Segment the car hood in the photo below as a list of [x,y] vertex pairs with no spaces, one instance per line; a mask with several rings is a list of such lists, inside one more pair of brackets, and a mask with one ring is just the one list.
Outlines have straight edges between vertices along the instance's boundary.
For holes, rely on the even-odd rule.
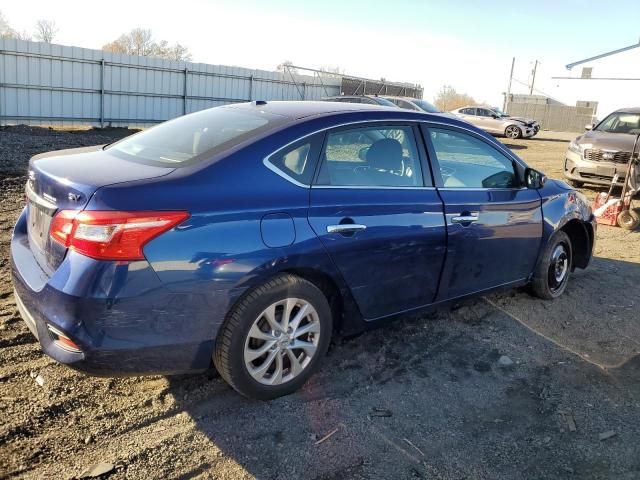
[[514,120],[522,122],[528,125],[529,124],[536,122],[534,119],[522,117],[513,116],[509,116],[507,117],[503,117],[503,120],[507,121],[510,120]]
[[586,149],[590,148],[620,151],[631,151],[633,147],[636,137],[635,135],[619,133],[613,133],[597,131],[588,131],[582,135],[578,136],[575,141]]

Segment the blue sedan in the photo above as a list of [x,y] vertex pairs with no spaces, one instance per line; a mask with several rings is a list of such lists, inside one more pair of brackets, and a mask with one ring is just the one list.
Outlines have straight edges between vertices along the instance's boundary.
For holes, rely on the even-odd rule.
[[110,145],[59,151],[33,157],[26,187],[27,204],[15,227],[10,250],[17,306],[45,353],[62,363],[96,375],[172,374],[205,370],[213,363],[223,378],[241,394],[265,400],[290,393],[303,385],[319,366],[334,331],[359,332],[379,320],[502,288],[529,284],[533,293],[544,299],[555,299],[565,290],[571,271],[588,266],[594,245],[595,222],[585,197],[561,182],[546,179],[486,133],[453,118],[386,107],[330,102],[256,102],[208,109],[175,119]]

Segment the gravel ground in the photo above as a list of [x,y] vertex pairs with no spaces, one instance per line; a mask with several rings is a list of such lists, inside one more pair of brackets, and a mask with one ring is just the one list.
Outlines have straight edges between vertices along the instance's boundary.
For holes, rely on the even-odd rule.
[[[114,468],[101,478],[119,479],[178,478],[342,479],[346,478],[491,479],[536,478],[596,479],[640,479],[640,317],[637,304],[640,297],[640,233],[600,226],[595,260],[587,271],[577,271],[563,297],[550,303],[533,298],[522,290],[500,293],[426,316],[407,318],[351,339],[335,338],[322,369],[299,393],[267,403],[242,399],[212,373],[192,376],[112,379],[86,377],[44,357],[14,308],[8,263],[10,230],[22,206],[27,158],[42,151],[111,142],[128,132],[120,130],[66,132],[24,127],[0,128],[0,384],[0,478],[76,478],[88,467],[104,461]],[[569,135],[541,132],[539,138],[507,142],[526,162],[558,178]]]

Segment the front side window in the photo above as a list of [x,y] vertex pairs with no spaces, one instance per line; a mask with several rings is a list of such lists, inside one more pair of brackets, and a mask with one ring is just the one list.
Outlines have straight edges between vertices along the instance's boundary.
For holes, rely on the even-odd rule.
[[446,129],[428,128],[429,138],[433,147],[439,167],[444,188],[519,188],[518,178],[515,172],[513,161],[493,147],[483,141],[472,136],[457,131]]
[[372,126],[340,130],[328,133],[320,170],[317,181],[317,185],[346,186],[393,187],[415,187],[424,185],[416,140],[411,126]]
[[255,110],[243,109],[235,107],[216,107],[187,115],[168,121],[117,142],[106,149],[110,153],[122,158],[134,161],[178,167],[231,148],[250,138],[285,122],[287,118]]

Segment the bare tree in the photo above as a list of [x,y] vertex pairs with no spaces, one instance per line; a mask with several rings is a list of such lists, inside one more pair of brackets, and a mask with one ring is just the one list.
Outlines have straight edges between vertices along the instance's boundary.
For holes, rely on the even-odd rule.
[[444,85],[435,97],[434,103],[441,111],[448,111],[468,105],[475,105],[477,102],[469,95],[457,92],[451,85]]
[[290,60],[286,60],[277,66],[277,70],[280,71],[285,72],[283,71],[287,70],[292,74],[298,74],[298,70],[294,68],[292,68],[294,63]]
[[188,48],[178,43],[171,45],[165,40],[157,42],[153,39],[152,31],[150,29],[136,28],[127,33],[120,36],[114,41],[107,44],[102,47],[103,50],[115,53],[143,56],[157,57],[173,60],[191,61],[191,54]]
[[39,19],[36,24],[36,29],[35,38],[39,41],[47,43],[52,43],[54,38],[59,30],[54,20]]
[[13,38],[23,40],[30,40],[31,38],[29,34],[25,32],[19,32],[12,28],[4,15],[0,11],[0,38]]

